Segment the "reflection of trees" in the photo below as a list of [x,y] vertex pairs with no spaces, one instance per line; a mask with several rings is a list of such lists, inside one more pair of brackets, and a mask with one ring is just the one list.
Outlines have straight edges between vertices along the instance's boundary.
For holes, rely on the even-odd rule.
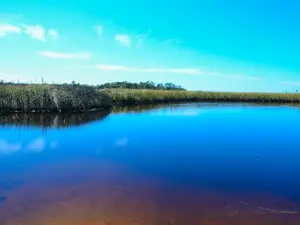
[[29,126],[33,126],[47,128],[56,128],[82,125],[93,121],[97,121],[105,119],[109,115],[110,111],[96,111],[98,112],[75,113],[46,113],[42,114],[36,113],[16,113],[0,114],[0,125],[8,125]]

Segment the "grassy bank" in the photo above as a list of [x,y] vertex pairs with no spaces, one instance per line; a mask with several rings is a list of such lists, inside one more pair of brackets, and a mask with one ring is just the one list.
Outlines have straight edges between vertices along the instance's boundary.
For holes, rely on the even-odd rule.
[[161,103],[182,102],[195,102],[199,101],[208,102],[245,102],[268,103],[300,103],[300,94],[261,93],[245,93],[223,92],[207,92],[187,91],[183,91],[147,90],[121,89],[106,89],[102,91],[110,96],[114,105],[120,105],[143,104]]
[[300,94],[254,93],[207,92],[186,91],[176,90],[161,90],[139,89],[106,89],[100,90],[93,86],[79,85],[63,85],[47,84],[31,85],[27,84],[25,85],[0,85],[0,111],[5,111],[14,112],[18,111],[25,112],[73,112],[86,111],[90,110],[108,108],[114,105],[131,105],[154,104],[159,104],[177,102],[242,102],[265,103],[300,103]]
[[33,112],[31,111],[52,112],[77,111],[82,111],[94,109],[106,108],[111,106],[111,98],[104,93],[98,91],[93,87],[88,86],[60,85],[39,84],[35,85],[0,85],[0,111],[18,111]]

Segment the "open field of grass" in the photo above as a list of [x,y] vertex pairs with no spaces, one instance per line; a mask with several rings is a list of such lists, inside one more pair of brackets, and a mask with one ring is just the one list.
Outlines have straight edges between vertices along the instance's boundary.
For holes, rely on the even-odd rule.
[[266,103],[300,103],[300,94],[270,93],[246,93],[224,92],[201,92],[197,91],[157,90],[148,90],[126,89],[105,89],[101,92],[107,93],[112,99],[113,104],[116,105],[144,104],[162,103],[179,102],[195,102],[199,101],[212,102],[243,102]]
[[0,111],[21,111],[30,112],[34,111],[41,112],[49,112],[80,111],[111,107],[111,98],[104,93],[98,91],[93,87],[87,86],[61,85],[39,84],[34,85],[0,85]]

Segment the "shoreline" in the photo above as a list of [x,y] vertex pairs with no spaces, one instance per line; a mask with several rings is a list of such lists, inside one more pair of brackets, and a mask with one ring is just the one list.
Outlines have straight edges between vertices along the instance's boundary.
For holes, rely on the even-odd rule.
[[23,86],[9,85],[0,86],[0,113],[76,113],[100,111],[119,106],[127,106],[150,105],[180,103],[240,103],[269,104],[276,104],[289,105],[300,104],[300,94],[296,93],[265,93],[211,92],[172,90],[131,89],[124,89],[120,88],[112,89],[98,89],[92,86],[82,85],[66,85],[44,84],[32,84]]

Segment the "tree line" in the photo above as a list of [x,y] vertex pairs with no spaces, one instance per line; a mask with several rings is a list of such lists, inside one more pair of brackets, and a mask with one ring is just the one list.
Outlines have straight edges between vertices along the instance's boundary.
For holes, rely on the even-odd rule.
[[145,82],[133,83],[125,81],[121,82],[115,82],[105,83],[97,86],[98,89],[113,88],[117,88],[136,89],[144,89],[163,90],[185,90],[182,86],[171,83],[159,83],[157,84],[153,82],[149,81]]
[[[150,81],[135,83],[124,81],[120,82],[108,82],[103,84],[97,85],[83,85],[83,86],[92,86],[97,88],[98,89],[110,89],[115,88],[134,89],[143,89],[164,90],[185,90],[182,86],[171,83],[159,83],[157,84],[151,81]],[[4,80],[0,80],[0,85],[28,85],[27,83],[23,83],[5,82]],[[53,84],[56,85],[65,85],[82,86],[82,85],[82,84],[75,82],[77,81],[72,81],[71,83],[67,84],[68,83],[60,84]],[[42,82],[42,84],[47,84],[43,82]]]

